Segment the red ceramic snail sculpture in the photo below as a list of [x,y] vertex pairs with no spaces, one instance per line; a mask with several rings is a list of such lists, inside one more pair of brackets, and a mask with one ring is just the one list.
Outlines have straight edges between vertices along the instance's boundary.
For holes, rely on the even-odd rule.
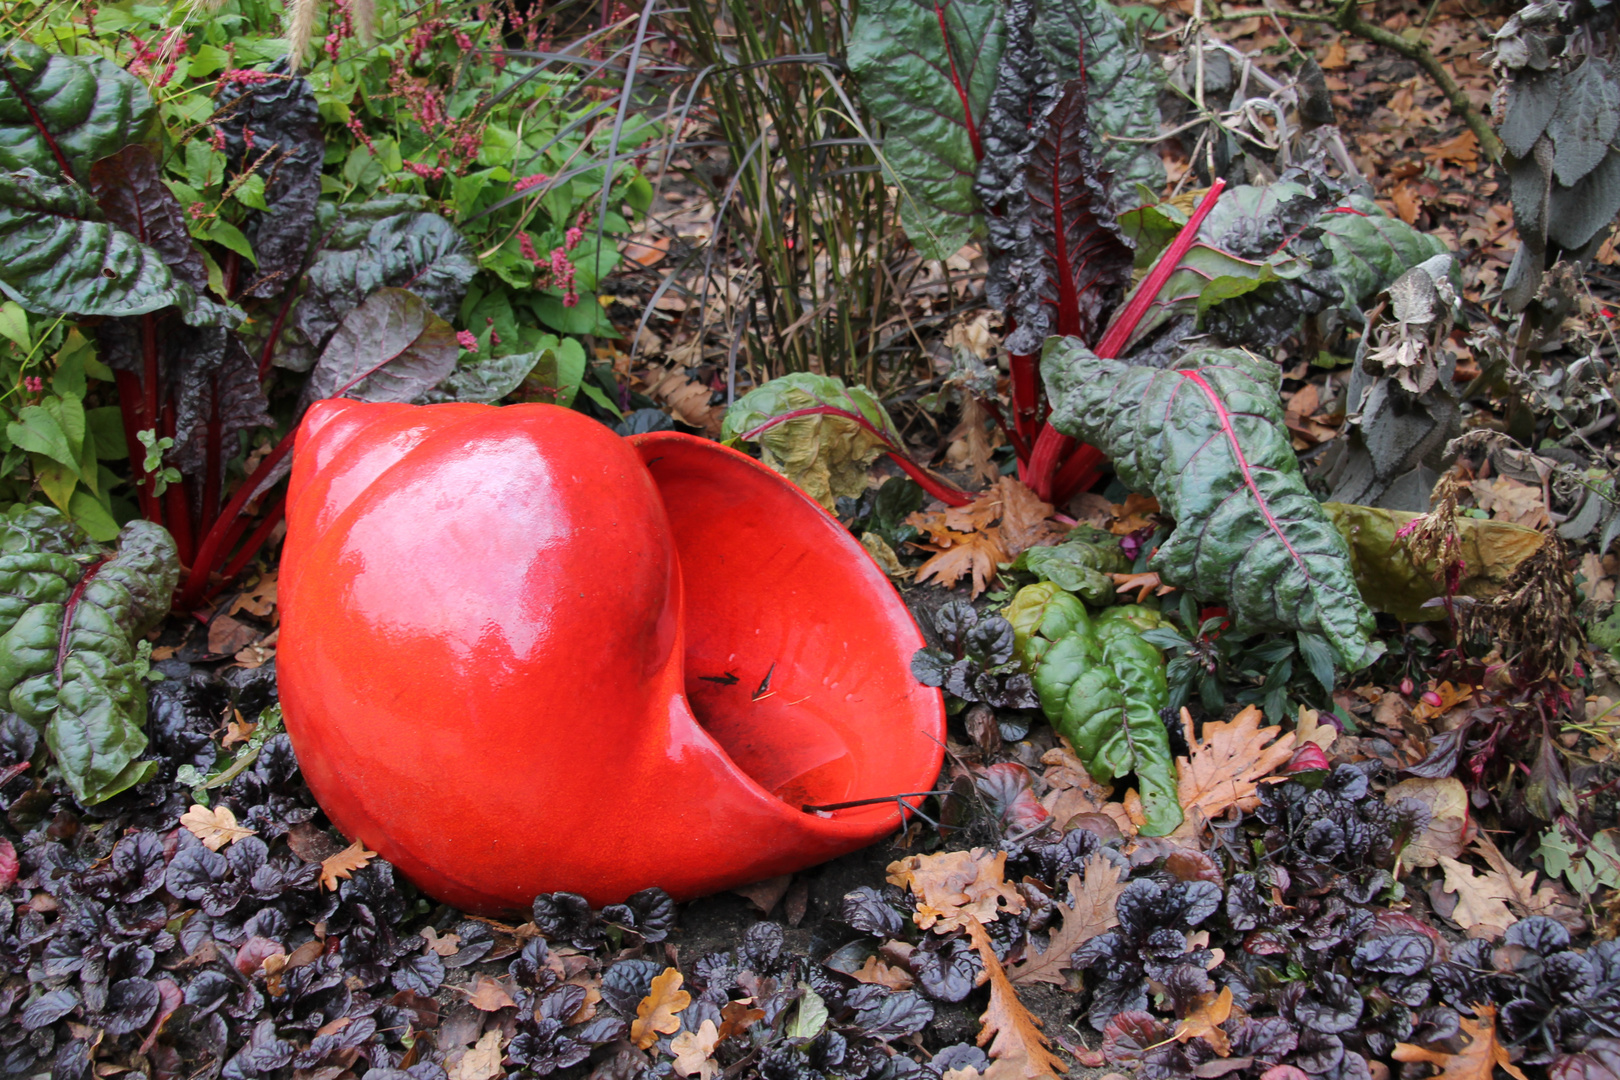
[[550,405],[388,405],[332,400],[314,405],[298,433],[280,585],[283,619],[277,667],[287,727],[313,794],[340,830],[380,853],[432,897],[475,912],[524,909],[539,892],[573,890],[600,906],[655,884],[681,900],[803,868],[876,841],[900,823],[895,801],[820,813],[801,808],[928,790],[940,769],[944,729],[940,692],[915,683],[908,665],[922,635],[882,573],[834,519],[796,488],[750,458],[702,439],[667,432],[624,440],[585,416]]

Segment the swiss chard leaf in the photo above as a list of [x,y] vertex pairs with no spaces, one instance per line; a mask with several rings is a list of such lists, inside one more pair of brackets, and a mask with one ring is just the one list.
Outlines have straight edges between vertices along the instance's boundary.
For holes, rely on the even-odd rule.
[[[1354,310],[1414,265],[1446,250],[1442,242],[1386,215],[1372,202],[1355,195],[1340,198],[1324,187],[1284,180],[1263,187],[1239,186],[1227,189],[1199,228],[1197,238],[1159,290],[1122,350],[1125,356],[1167,322],[1194,315],[1229,344],[1278,344],[1297,329],[1302,318],[1336,307]],[[1120,223],[1150,252],[1149,241],[1166,243],[1184,217],[1166,205],[1136,210]]]
[[547,348],[534,352],[483,359],[475,363],[459,367],[435,387],[426,392],[420,400],[429,403],[460,401],[465,402],[493,403],[515,390],[542,361],[550,361],[554,368],[556,363],[555,350]]
[[142,144],[134,144],[96,162],[89,171],[89,187],[109,223],[125,231],[158,253],[175,277],[199,292],[207,288],[207,272],[203,257],[191,240],[182,206],[161,178],[159,166],[150,149]]
[[325,152],[317,101],[306,79],[287,75],[256,84],[228,84],[220,93],[213,123],[225,136],[226,155],[236,176],[251,171],[264,178],[263,198],[269,209],[252,214],[244,229],[257,261],[257,275],[244,290],[245,296],[273,297],[295,282],[307,256],[321,188],[321,173]]
[[425,201],[406,196],[393,196],[345,208],[337,219],[324,225],[321,245],[306,275],[306,290],[293,310],[286,333],[276,345],[275,364],[297,371],[308,370],[344,317],[376,289],[386,286],[406,288],[421,297],[437,315],[447,320],[455,318],[468,285],[478,268],[474,253],[465,238],[443,217],[425,209]]
[[[174,464],[187,476],[201,476],[208,468],[208,447],[235,447],[238,433],[274,423],[259,375],[257,361],[237,336],[204,330],[197,334],[200,346],[186,351],[180,358],[179,378],[173,381],[176,412],[176,445],[171,453]],[[226,466],[226,455],[216,453],[214,464],[221,480]]]
[[1006,342],[1010,353],[1033,354],[1050,334],[1071,335],[1093,342],[1105,308],[1129,281],[1133,258],[1106,209],[1106,194],[1091,147],[1095,137],[1088,123],[1086,78],[1071,79],[1048,115],[1029,153],[1026,182],[1034,260],[1026,269],[1014,303],[1016,329]]
[[982,220],[972,187],[982,153],[978,131],[992,91],[1007,32],[997,0],[870,0],[862,4],[848,46],[848,62],[861,84],[862,100],[884,127],[883,160],[902,191],[901,218],[907,234],[925,258],[946,259],[981,231]]
[[1354,582],[1346,543],[1304,483],[1283,419],[1277,368],[1238,350],[1201,349],[1185,355],[1168,371],[1101,359],[1075,339],[1052,339],[1044,350],[1043,373],[1054,399],[1053,426],[1096,446],[1113,459],[1121,479],[1131,488],[1152,493],[1177,522],[1176,530],[1148,564],[1168,582],[1228,605],[1237,635],[1270,630],[1304,630],[1324,636],[1348,670],[1365,668],[1382,650],[1372,639],[1375,623]]
[[124,527],[116,556],[87,568],[72,554],[84,549],[56,529],[40,537],[31,550],[0,555],[0,626],[0,690],[8,694],[11,710],[35,727],[41,727],[64,778],[82,805],[97,803],[148,777],[156,764],[136,760],[146,747],[146,662],[139,646],[144,635],[167,614],[180,569],[174,543],[165,530],[149,522],[135,521]]
[[1112,178],[1110,204],[1114,212],[1135,204],[1135,189],[1140,184],[1156,191],[1164,186],[1166,174],[1157,149],[1161,119],[1157,100],[1163,76],[1152,52],[1142,44],[1132,27],[1109,0],[1043,0],[1039,7],[1033,36],[1059,83],[1082,77],[1086,78],[1089,125],[1100,136],[1095,145],[1098,168]]
[[405,289],[383,288],[373,293],[344,318],[307,379],[302,397],[303,406],[323,398],[345,397],[368,402],[410,402],[426,392],[454,370],[460,350],[453,328],[432,311],[424,299]]
[[27,41],[13,40],[0,47],[0,170],[15,171],[30,169],[48,177],[82,183],[95,160],[115,153],[147,132],[156,113],[156,106],[142,81],[103,57],[51,53]]
[[176,279],[161,255],[124,231],[106,223],[91,196],[79,185],[52,179],[32,169],[0,173],[0,290],[28,311],[49,315],[100,316],[139,315],[177,304],[186,312],[195,306],[196,297],[190,286]]
[[[770,381],[737,399],[727,412],[722,425],[722,440],[731,445],[747,437],[758,440],[765,463],[785,475],[831,511],[838,496],[856,498],[866,490],[867,469],[880,453],[902,445],[901,437],[880,401],[865,387],[846,387],[838,378],[797,372]],[[753,435],[754,431],[781,416],[829,406],[863,418],[864,424],[843,416],[820,413],[795,416]]]

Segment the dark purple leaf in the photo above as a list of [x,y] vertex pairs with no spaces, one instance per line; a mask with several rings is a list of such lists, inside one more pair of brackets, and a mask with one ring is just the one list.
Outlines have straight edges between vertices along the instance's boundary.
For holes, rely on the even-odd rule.
[[257,1022],[250,1035],[248,1042],[228,1061],[222,1074],[228,1080],[247,1080],[275,1070],[289,1063],[297,1051],[296,1045],[278,1037],[274,1020],[262,1019]]
[[774,974],[783,967],[782,953],[785,942],[785,931],[779,923],[759,921],[751,925],[745,933],[742,945],[742,956],[749,969],[758,974]]
[[636,1016],[636,1006],[650,991],[652,979],[662,972],[664,966],[649,960],[639,959],[628,959],[616,962],[607,968],[603,975],[601,993],[610,1006],[623,1015],[631,1017]]
[[[215,480],[222,485],[228,460],[242,432],[275,424],[258,373],[257,362],[237,335],[203,329],[194,333],[195,344],[179,358],[178,376],[170,379],[176,409],[174,446],[169,460],[186,475],[198,479],[192,494],[201,499],[210,451],[214,454]],[[209,515],[218,511],[216,507],[204,509]]]
[[1549,1080],[1620,1080],[1620,1039],[1604,1037],[1591,1040],[1580,1053],[1562,1055],[1554,1061],[1548,1071]]
[[343,318],[306,382],[301,400],[304,405],[320,399],[343,397],[369,402],[409,402],[436,384],[454,369],[461,350],[453,329],[418,296],[403,289],[387,288],[378,290]]
[[1170,1028],[1151,1014],[1135,1010],[1120,1012],[1108,1020],[1102,1029],[1104,1037],[1101,1051],[1111,1064],[1132,1065],[1140,1063],[1147,1049],[1165,1041],[1170,1033]]
[[[885,992],[869,995],[856,1008],[853,1023],[866,1035],[885,1042],[921,1031],[934,1019],[934,1007],[920,995],[912,991]],[[884,991],[882,987],[868,986],[860,989]],[[851,1004],[856,999],[851,994]]]
[[228,84],[219,92],[213,124],[224,133],[228,166],[232,177],[252,170],[265,179],[264,198],[270,210],[254,212],[243,229],[257,259],[257,274],[242,294],[262,298],[278,295],[299,277],[310,246],[325,150],[317,103],[307,80],[297,77],[274,77],[260,84]]
[[144,978],[129,978],[113,984],[109,992],[102,1022],[106,1032],[115,1036],[129,1034],[146,1026],[155,1014],[162,998],[156,984]]
[[176,278],[200,293],[207,288],[207,270],[201,254],[191,240],[184,210],[162,179],[159,165],[147,145],[136,143],[95,163],[89,173],[89,188],[109,222],[128,233],[158,253]]
[[1355,961],[1358,967],[1369,971],[1410,976],[1419,974],[1431,965],[1435,958],[1433,942],[1425,935],[1413,932],[1402,932],[1382,935],[1364,940],[1356,946]]
[[54,1023],[69,1013],[80,1004],[80,998],[72,989],[63,988],[46,992],[30,1001],[23,1009],[20,1015],[21,1026],[27,1031],[33,1031]]
[[897,937],[902,931],[904,924],[903,917],[881,892],[869,886],[862,886],[844,895],[841,904],[841,919],[853,928],[880,938]]
[[1356,988],[1348,979],[1330,972],[1318,972],[1311,990],[1295,1005],[1295,1015],[1303,1028],[1336,1035],[1354,1029],[1362,1014],[1364,1003]]
[[954,1003],[965,1000],[972,993],[983,967],[977,953],[966,939],[958,937],[941,941],[933,934],[923,945],[912,952],[907,960],[907,965],[921,990],[935,1000]]
[[392,973],[391,980],[395,987],[402,990],[409,990],[425,996],[435,993],[444,980],[444,966],[436,953],[429,951],[410,957]]

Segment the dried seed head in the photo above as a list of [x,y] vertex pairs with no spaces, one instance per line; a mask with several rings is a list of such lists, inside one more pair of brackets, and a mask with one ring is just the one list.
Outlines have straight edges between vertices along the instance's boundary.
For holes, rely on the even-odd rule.
[[291,0],[291,17],[288,25],[287,34],[289,69],[295,73],[301,68],[312,37],[319,0]]

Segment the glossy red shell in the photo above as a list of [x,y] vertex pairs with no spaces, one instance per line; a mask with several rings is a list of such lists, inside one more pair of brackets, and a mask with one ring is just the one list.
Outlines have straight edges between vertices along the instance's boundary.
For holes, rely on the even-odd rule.
[[885,576],[839,524],[791,484],[749,458],[705,440],[667,432],[625,440],[580,414],[548,405],[375,405],[329,400],[312,407],[298,435],[280,583],[278,675],[287,727],[312,792],[339,830],[378,851],[432,897],[475,912],[525,908],[537,893],[568,889],[603,905],[655,884],[681,900],[803,868],[876,841],[900,823],[895,802],[816,815],[798,808],[929,789],[938,775],[945,731],[941,695],[912,679],[908,660],[924,640]]

